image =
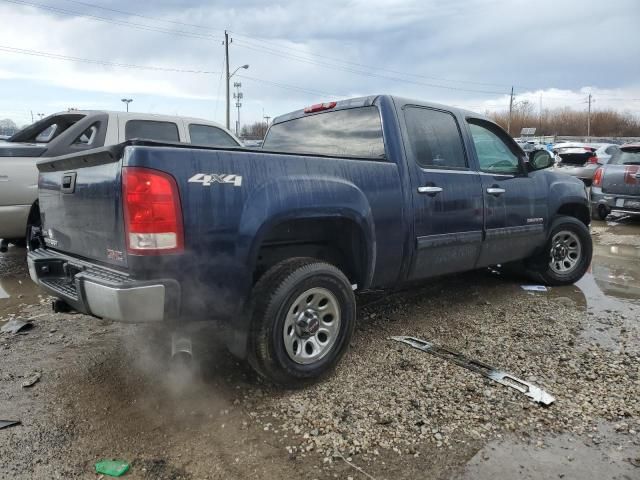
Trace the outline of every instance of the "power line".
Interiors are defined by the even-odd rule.
[[[0,45],[0,51],[11,53],[34,56],[52,59],[86,63],[123,68],[158,71],[196,74],[218,74],[221,72],[178,68],[157,66],[148,66],[124,63],[111,62],[100,60],[90,59],[33,50]]]
[[[237,74],[237,76],[241,78],[282,88],[290,90],[294,90],[313,95],[327,96],[338,97],[348,97],[348,95],[338,94],[315,90],[308,89],[301,87],[291,85],[248,76],[244,75]]]
[[[201,25],[177,21],[164,19],[143,15],[136,13],[115,9],[87,2],[76,0],[65,0],[68,2],[80,5],[85,6],[121,14],[128,16],[146,19],[154,21],[163,22],[176,25],[185,26],[206,30],[206,31],[213,32],[210,28]]]
[[[0,50],[5,52],[65,61],[78,62],[125,68],[160,71],[194,74],[221,75],[221,72],[213,71],[196,70],[170,67],[148,66],[110,62],[99,60],[76,57],[34,50],[24,49],[0,45]],[[342,97],[346,97],[346,95],[339,95],[327,92],[309,89],[293,85],[237,74],[237,76],[248,80],[267,84],[281,88],[297,91],[314,95],[326,95]]]
[[[450,82],[462,83],[478,85],[504,87],[509,87],[511,85],[486,82],[482,82],[466,80],[456,80],[447,78],[431,76],[383,68],[383,67],[364,64],[345,60],[341,60],[333,56],[323,55],[298,49],[294,47],[286,46],[281,45],[275,42],[265,40],[258,37],[232,32],[234,35],[252,39],[258,42],[273,46],[278,48],[281,53],[282,49],[287,50],[292,50],[296,53],[308,55],[308,56],[321,58],[351,66],[391,73],[411,76],[411,77]],[[262,48],[254,42],[245,40],[240,40],[257,48]],[[520,88],[529,89],[534,88],[518,85],[514,85]],[[279,51],[272,48],[271,50]]]
[[[318,66],[329,67],[329,68],[372,78],[379,78],[393,81],[413,84],[418,85],[457,91],[470,92],[493,95],[505,95],[505,92],[499,91],[477,90],[451,86],[428,83],[410,79],[379,74],[355,69],[313,60],[291,54],[283,53],[265,48],[256,48],[247,44],[243,41],[233,43],[243,48],[264,52],[276,56],[297,60],[306,63]]]
[[[217,40],[217,38],[211,35],[177,30],[168,29],[161,27],[153,26],[115,19],[88,14],[83,14],[78,12],[36,3],[29,2],[24,0],[0,0],[9,3],[27,6],[49,11],[59,14],[99,21],[121,26],[147,31],[200,39]]]

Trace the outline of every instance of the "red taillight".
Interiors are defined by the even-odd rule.
[[[184,238],[180,202],[176,180],[169,174],[155,170],[138,167],[123,167],[122,180],[125,230],[128,252],[132,254],[149,255],[179,252],[184,250]]]
[[[595,171],[592,183],[592,186],[597,186],[597,187],[601,186],[604,172],[602,166]]]
[[[332,102],[331,102],[315,104],[304,109],[304,113],[313,113],[321,111],[328,110],[334,108],[337,104],[338,103],[334,101]]]
[[[598,163],[598,157],[595,155],[592,156],[588,158],[588,163],[594,164]]]

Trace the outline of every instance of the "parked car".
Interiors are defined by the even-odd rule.
[[[591,185],[594,174],[598,167],[607,163],[613,154],[619,150],[619,146],[614,144],[601,144],[561,143],[555,145],[553,150],[555,154],[556,162],[555,168],[559,171],[579,178],[587,185]]]
[[[41,246],[28,254],[30,276],[45,290],[78,311],[111,320],[162,322],[184,330],[195,320],[214,320],[232,353],[247,359],[261,375],[277,383],[291,384],[316,378],[330,370],[347,350],[356,320],[354,290],[395,287],[406,282],[517,261],[536,279],[549,285],[567,285],[581,278],[590,264],[592,249],[588,200],[584,183],[546,168],[551,164],[550,152],[536,151],[529,158],[503,129],[482,115],[445,106],[383,95],[319,104],[275,118],[266,136],[262,151],[129,141],[117,146],[40,161],[39,197],[43,221]]]
[[[7,243],[25,243],[33,227],[39,227],[40,219],[37,198],[37,185],[38,173],[35,162],[40,158],[57,156],[72,153],[83,153],[90,149],[117,144],[131,138],[144,138],[165,141],[177,141],[212,146],[237,146],[241,144],[236,137],[220,125],[203,119],[133,113],[98,111],[74,111],[51,115],[18,132],[5,143],[0,143],[0,237],[0,251],[6,250]]]
[[[606,165],[599,168],[595,173],[591,190],[591,207],[594,218],[603,220],[612,212],[640,215],[640,144],[622,145]]]

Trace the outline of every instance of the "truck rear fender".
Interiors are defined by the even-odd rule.
[[[238,257],[245,260],[252,272],[256,272],[259,254],[266,240],[273,237],[273,233],[287,224],[299,226],[299,236],[294,232],[287,232],[287,241],[298,241],[302,243],[309,240],[310,231],[315,222],[326,222],[325,225],[339,225],[346,228],[358,237],[358,245],[351,242],[349,251],[341,253],[347,256],[351,256],[350,260],[358,259],[361,269],[352,281],[362,288],[371,284],[376,258],[375,228],[369,203],[363,192],[355,184],[339,178],[299,175],[270,180],[255,190],[246,201],[242,212],[238,234]],[[327,233],[335,240],[340,240],[340,235],[348,234],[341,229]],[[295,248],[288,248],[297,257]]]

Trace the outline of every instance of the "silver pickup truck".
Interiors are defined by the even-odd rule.
[[[20,131],[5,142],[0,142],[0,240],[0,251],[6,251],[8,243],[28,245],[33,227],[40,227],[40,214],[38,204],[38,172],[35,162],[44,157],[54,157],[117,144],[135,138],[172,142],[180,142],[208,146],[233,147],[241,146],[240,142],[233,134],[217,123],[201,119],[172,116],[103,111],[69,111],[49,116]]]

